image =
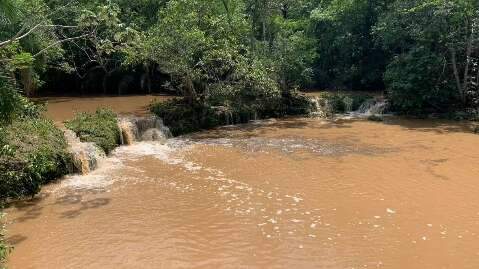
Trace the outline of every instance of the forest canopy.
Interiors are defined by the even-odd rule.
[[[296,89],[349,90],[385,91],[392,108],[397,112],[409,114],[442,113],[454,110],[476,110],[479,104],[479,2],[475,0],[252,0],[140,0],[136,1],[114,0],[0,0],[0,71],[3,79],[2,96],[20,93],[30,96],[50,91],[72,94],[126,94],[133,89],[137,92],[173,91],[191,101],[223,105],[240,100],[255,99],[267,104],[276,97]],[[0,110],[8,110],[15,106],[2,100]]]

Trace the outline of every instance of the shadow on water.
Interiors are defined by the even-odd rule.
[[[108,205],[112,199],[106,198],[101,198],[85,199],[85,195],[92,194],[98,194],[98,192],[89,191],[82,194],[75,193],[73,194],[66,194],[57,198],[52,202],[46,200],[51,195],[47,193],[38,194],[40,195],[31,199],[18,201],[10,204],[9,207],[14,208],[21,214],[11,221],[19,223],[25,222],[39,218],[42,214],[43,207],[48,207],[53,205],[60,206],[72,206],[77,208],[60,213],[60,218],[75,218],[82,214],[84,211],[99,208]]]
[[[433,132],[438,134],[455,133],[473,133],[473,128],[476,123],[465,121],[459,121],[436,119],[410,119],[399,117],[388,117],[384,119],[384,124],[389,125],[396,125],[408,130],[427,132]]]
[[[44,207],[40,204],[51,195],[47,193],[42,193],[32,198],[13,202],[7,205],[7,208],[15,208],[18,212],[22,212],[20,216],[14,219],[14,222],[24,222],[35,219],[41,216],[42,211]]]
[[[107,198],[96,198],[86,201],[82,201],[79,203],[80,207],[76,209],[65,211],[61,213],[61,218],[65,218],[70,219],[75,218],[79,216],[83,213],[88,210],[95,209],[108,205],[110,203],[111,199]]]
[[[57,103],[70,102],[76,100],[100,99],[120,99],[132,97],[142,97],[146,95],[131,94],[129,95],[99,95],[57,95],[59,96],[54,95],[50,96],[36,97],[32,98],[32,101],[39,103]],[[176,97],[175,95],[164,93],[151,93],[146,96],[159,97]]]
[[[15,246],[19,244],[28,239],[26,236],[19,234],[15,234],[17,235],[13,235],[6,238],[6,242],[10,245],[13,246]]]
[[[304,129],[313,128],[316,121],[315,119],[300,117],[287,117],[289,118],[277,119],[279,120],[274,119],[254,121],[249,123],[219,127],[215,129],[209,130],[187,135],[187,137],[195,140],[208,139],[231,138],[251,138],[261,136],[270,133],[272,133],[277,130],[300,129]],[[321,125],[321,129],[328,129],[332,128],[341,129],[352,128],[351,123],[356,120],[341,119],[337,119],[333,121],[329,120],[325,123]]]

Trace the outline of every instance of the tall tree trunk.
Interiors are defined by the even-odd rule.
[[[143,92],[148,92],[146,93],[151,94],[151,71],[150,66],[147,62],[144,66],[145,72],[141,79],[141,87]]]
[[[263,18],[262,25],[262,38],[263,42],[266,42],[266,23],[264,19]]]
[[[289,8],[287,3],[284,3],[281,8],[282,14],[284,19],[287,19],[288,18],[288,14]]]
[[[25,95],[29,97],[34,95],[36,89],[36,85],[33,76],[33,72],[32,68],[26,68],[20,70],[20,79],[23,86],[23,88]]]
[[[466,64],[464,74],[463,84],[462,91],[464,96],[463,97],[463,104],[465,104],[466,100],[465,100],[467,92],[469,85],[469,68],[471,63],[471,59],[472,49],[474,37],[474,29],[475,28],[471,27],[470,34],[467,42],[466,55]]]
[[[195,91],[193,82],[190,76],[188,74],[184,79],[183,86],[184,90],[184,94],[189,104],[193,104],[193,102],[196,98],[196,93]]]
[[[456,86],[460,97],[462,102],[464,102],[464,94],[461,81],[460,78],[457,63],[456,50],[453,48],[451,48],[451,56],[453,71],[456,83]]]
[[[153,72],[150,67],[151,66],[147,65],[147,85],[148,93],[151,94],[152,90],[152,78]]]
[[[113,72],[114,72],[114,70],[110,71],[106,71],[105,69],[105,75],[104,75],[102,83],[103,93],[105,96],[108,92],[108,80]]]

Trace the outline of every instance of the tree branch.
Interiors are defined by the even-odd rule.
[[[30,29],[30,30],[23,34],[21,34],[25,29],[27,27],[23,26],[22,28],[15,36],[8,40],[0,42],[0,47],[7,45],[13,42],[18,41],[28,36],[33,33],[36,29],[44,27],[47,28],[62,28],[67,29],[78,28],[78,26],[74,26],[56,25],[46,25],[39,23]]]
[[[0,42],[0,47],[7,45],[15,41],[21,40],[29,35],[39,27],[41,26],[41,24],[37,24],[24,34],[22,35],[19,34],[25,29],[25,27],[21,27],[23,28],[12,38],[8,40]]]
[[[73,40],[80,39],[88,36],[90,34],[85,34],[83,35],[82,35],[74,37],[63,39],[53,43],[41,50],[37,53],[32,56],[35,57],[36,57],[40,55],[49,49],[59,44]]]

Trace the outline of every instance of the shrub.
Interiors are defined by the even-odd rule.
[[[166,102],[161,102],[152,104],[150,109],[155,114],[163,119],[165,125],[169,127],[173,135],[177,136],[186,133],[198,131],[202,129],[206,129],[221,125],[221,120],[219,116],[215,114],[215,111],[212,107],[196,102],[189,104],[183,99],[173,99]]]
[[[287,92],[278,97],[265,99],[259,98],[248,98],[244,96],[238,102],[232,103],[225,99],[221,102],[216,101],[214,106],[198,100],[190,104],[184,99],[173,99],[166,102],[161,102],[152,104],[150,109],[156,115],[161,118],[175,136],[183,134],[211,128],[222,125],[231,124],[247,123],[251,120],[259,118],[276,117],[281,117],[287,115],[302,115],[309,114],[312,108],[310,98],[296,92]]]
[[[313,108],[312,107],[311,98],[300,93],[296,91],[291,92],[283,93],[281,100],[283,111],[279,111],[279,115],[306,115],[311,113]],[[267,115],[270,116],[275,116],[273,115]]]
[[[76,115],[74,119],[65,123],[65,126],[75,132],[82,142],[92,142],[104,150],[108,154],[121,143],[120,137],[121,133],[117,120],[117,115],[110,110],[100,109],[93,113],[80,113]]]
[[[62,131],[55,127],[51,121],[43,119],[26,119],[15,121],[11,124],[2,128],[0,139],[0,200],[4,200],[10,198],[17,198],[36,194],[40,189],[41,185],[46,183],[67,173],[71,158],[67,150],[67,145]]]
[[[401,114],[414,115],[436,113],[446,113],[454,110],[453,105],[459,103],[456,91],[449,81],[439,75],[443,73],[444,59],[426,49],[415,49],[415,50],[397,57],[388,66],[385,75],[385,82],[387,86],[388,94],[388,99],[391,105],[392,110]]]

